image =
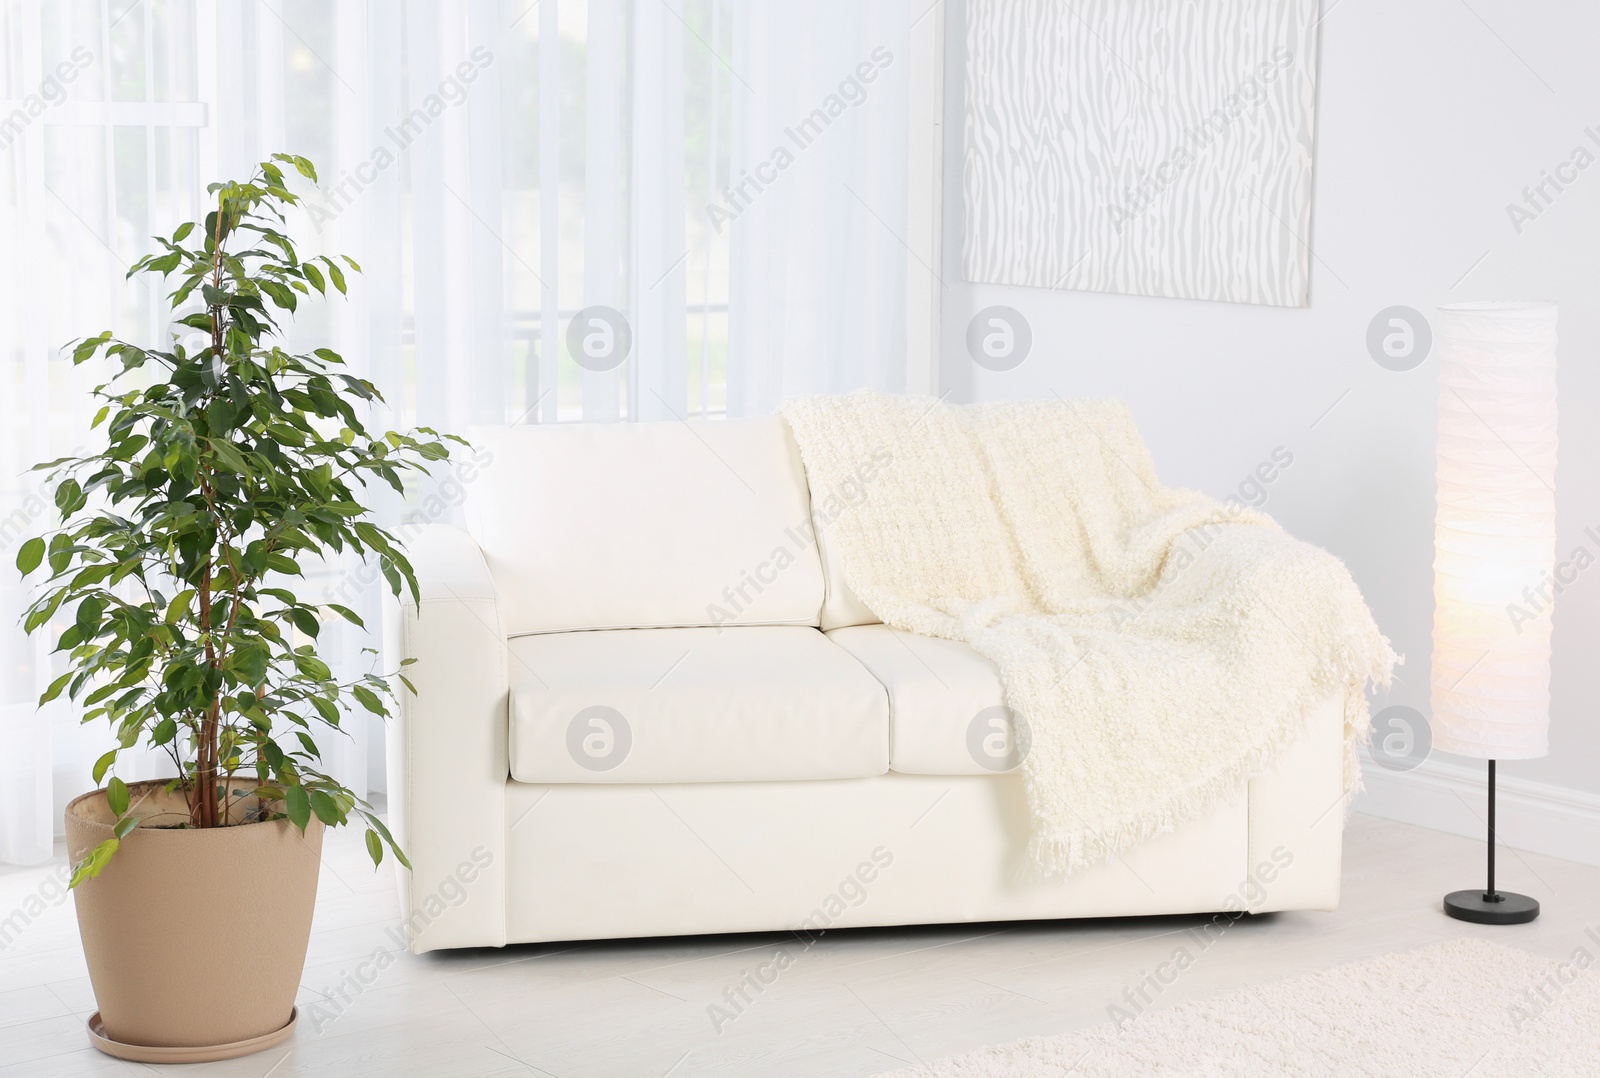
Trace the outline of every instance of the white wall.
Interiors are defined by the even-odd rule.
[[[1108,394],[1128,399],[1167,482],[1226,496],[1280,445],[1294,461],[1267,489],[1266,508],[1293,533],[1331,549],[1351,567],[1384,630],[1407,661],[1394,688],[1373,702],[1428,708],[1436,361],[1401,374],[1382,369],[1368,354],[1364,336],[1375,313],[1397,304],[1428,312],[1439,303],[1476,299],[1549,298],[1561,303],[1561,463],[1557,481],[1561,558],[1581,544],[1600,554],[1582,530],[1600,524],[1600,382],[1594,359],[1600,334],[1600,165],[1594,163],[1518,236],[1505,207],[1583,144],[1600,155],[1584,128],[1600,129],[1600,7],[1573,0],[1522,6],[1511,0],[1324,1],[1317,110],[1310,306],[1301,310],[968,284],[960,280],[963,0],[949,0],[946,39],[943,303],[940,384],[952,401]],[[1600,794],[1600,567],[1568,589],[1556,605],[1551,750],[1547,759],[1504,764],[1503,775]],[[972,314],[995,303],[1019,310],[1033,328],[1033,352],[1013,371],[994,373],[970,361],[964,335]],[[1464,830],[1478,827],[1463,805]]]

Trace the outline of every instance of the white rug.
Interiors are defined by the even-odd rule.
[[[1290,1075],[1472,1078],[1600,1076],[1600,969],[1600,942],[1588,937],[1574,941],[1574,952],[1566,961],[1551,961],[1483,940],[1465,939],[1365,960],[1314,974],[1143,1014],[1132,1020],[1054,1037],[1041,1037],[892,1073],[879,1078],[1073,1078]]]

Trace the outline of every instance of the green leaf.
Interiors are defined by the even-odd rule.
[[[196,595],[195,589],[190,588],[179,592],[169,603],[165,612],[164,620],[166,624],[171,625],[176,623],[184,617]]]
[[[309,796],[310,806],[320,820],[325,824],[331,826],[336,826],[343,822],[337,803],[329,794],[319,790],[312,790]]]
[[[44,604],[33,609],[24,620],[24,632],[30,634],[43,625],[49,622],[59,608],[68,593],[68,588],[59,588],[50,594]]]
[[[297,668],[306,676],[319,681],[327,681],[331,676],[331,671],[324,663],[313,655],[309,647],[305,647],[295,651],[294,660]]]
[[[364,622],[354,611],[347,607],[339,604],[331,603],[324,605],[331,609],[345,619],[358,627],[365,628]]]
[[[21,574],[25,576],[33,572],[42,562],[46,549],[44,540],[39,537],[33,537],[24,542],[16,557],[16,564]]]
[[[306,791],[301,786],[287,786],[284,791],[284,799],[287,817],[303,833],[309,821],[311,810]]]
[[[93,781],[97,784],[103,781],[105,775],[114,761],[117,754],[117,749],[107,752],[100,757],[95,764],[92,771]]]
[[[248,685],[261,685],[265,679],[268,663],[268,655],[265,647],[253,644],[239,647],[233,654],[231,664],[242,680]]]
[[[70,680],[76,675],[76,671],[70,670],[55,679],[41,696],[38,701],[38,705],[42,706],[57,698]]]
[[[57,489],[55,495],[55,504],[64,518],[69,515],[79,506],[82,495],[81,487],[77,481],[69,478],[63,481]]]
[[[61,531],[53,537],[49,545],[47,558],[52,571],[58,573],[63,572],[71,561],[73,554],[71,538],[65,533]]]
[[[365,835],[366,848],[375,866],[381,865],[383,857],[383,845],[376,832],[368,830]]]
[[[297,606],[288,609],[288,616],[297,628],[302,632],[314,639],[318,636],[320,624],[312,612],[305,607]]]
[[[107,802],[114,814],[121,818],[127,811],[129,804],[129,792],[127,786],[120,778],[112,777],[107,786]]]
[[[208,442],[209,451],[225,468],[236,473],[248,475],[252,470],[239,452],[226,441],[219,439],[213,439]]]
[[[268,569],[291,576],[299,576],[303,575],[297,562],[281,553],[272,552],[266,555],[265,562]]]
[[[104,331],[98,336],[91,338],[86,338],[73,349],[72,359],[75,364],[82,363],[95,354],[101,346],[111,339],[110,331]]]
[[[394,839],[390,831],[381,818],[370,812],[363,811],[363,815],[371,829],[376,830],[396,856],[397,860],[408,869],[412,868],[411,864],[406,856]]]
[[[114,828],[114,833],[117,839],[127,838],[125,837],[138,826],[141,818],[128,816],[125,816],[117,822]]]
[[[96,846],[75,868],[68,887],[75,888],[86,880],[97,877],[120,846],[120,840],[115,838],[105,840]]]
[[[84,640],[92,639],[100,632],[101,620],[105,607],[104,601],[92,595],[80,602],[75,614],[75,625]]]

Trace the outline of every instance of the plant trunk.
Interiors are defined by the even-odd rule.
[[[192,805],[192,819],[197,828],[214,828],[224,823],[219,818],[217,788],[219,761],[220,698],[215,693],[208,704],[201,723],[196,755],[195,796]],[[198,591],[201,630],[207,637],[206,648],[208,667],[215,669],[220,659],[212,637],[212,562],[208,559],[202,568]],[[222,308],[210,305],[213,369],[220,369],[224,364]],[[222,239],[225,205],[219,197],[214,235],[213,287],[221,287],[223,250]],[[213,504],[212,492],[203,473],[198,480],[209,507]]]
[[[219,702],[214,696],[208,704],[198,732],[196,751],[195,789],[191,807],[191,822],[200,829],[219,826],[216,792]],[[200,630],[207,636],[206,646],[208,666],[215,666],[217,659],[215,647],[210,637],[212,626],[211,564],[209,560],[202,568],[198,589]]]

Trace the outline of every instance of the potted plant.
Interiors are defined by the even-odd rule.
[[[223,1058],[267,1047],[292,1033],[294,999],[308,944],[323,827],[363,821],[372,861],[404,856],[373,809],[323,770],[317,735],[340,730],[343,702],[384,717],[394,697],[388,680],[375,672],[341,682],[317,656],[315,643],[324,614],[363,625],[355,610],[300,600],[292,585],[306,559],[348,551],[377,559],[392,591],[417,590],[412,570],[392,535],[370,521],[357,493],[374,478],[402,491],[403,473],[449,457],[448,440],[433,433],[369,435],[359,409],[382,398],[372,383],[343,371],[341,356],[326,348],[295,355],[277,345],[278,323],[313,293],[344,292],[351,259],[301,258],[282,228],[296,197],[285,185],[284,166],[315,182],[315,169],[305,158],[277,153],[246,181],[212,184],[216,207],[201,224],[185,223],[128,271],[175,276],[176,323],[206,335],[201,347],[142,348],[103,333],[75,344],[75,364],[100,356],[121,366],[95,393],[105,402],[90,426],[105,433],[103,449],[38,465],[55,479],[61,528],[23,544],[16,563],[24,575],[40,572],[44,587],[23,618],[27,633],[65,624],[55,645],[70,667],[41,694],[41,706],[64,693],[86,707],[83,721],[108,720],[117,742],[92,769],[99,788],[72,801],[65,816],[79,923],[99,1012],[89,1025],[95,1046],[122,1057],[161,1062]],[[169,781],[126,783],[117,775],[119,754],[142,744],[170,754],[177,775]]]

